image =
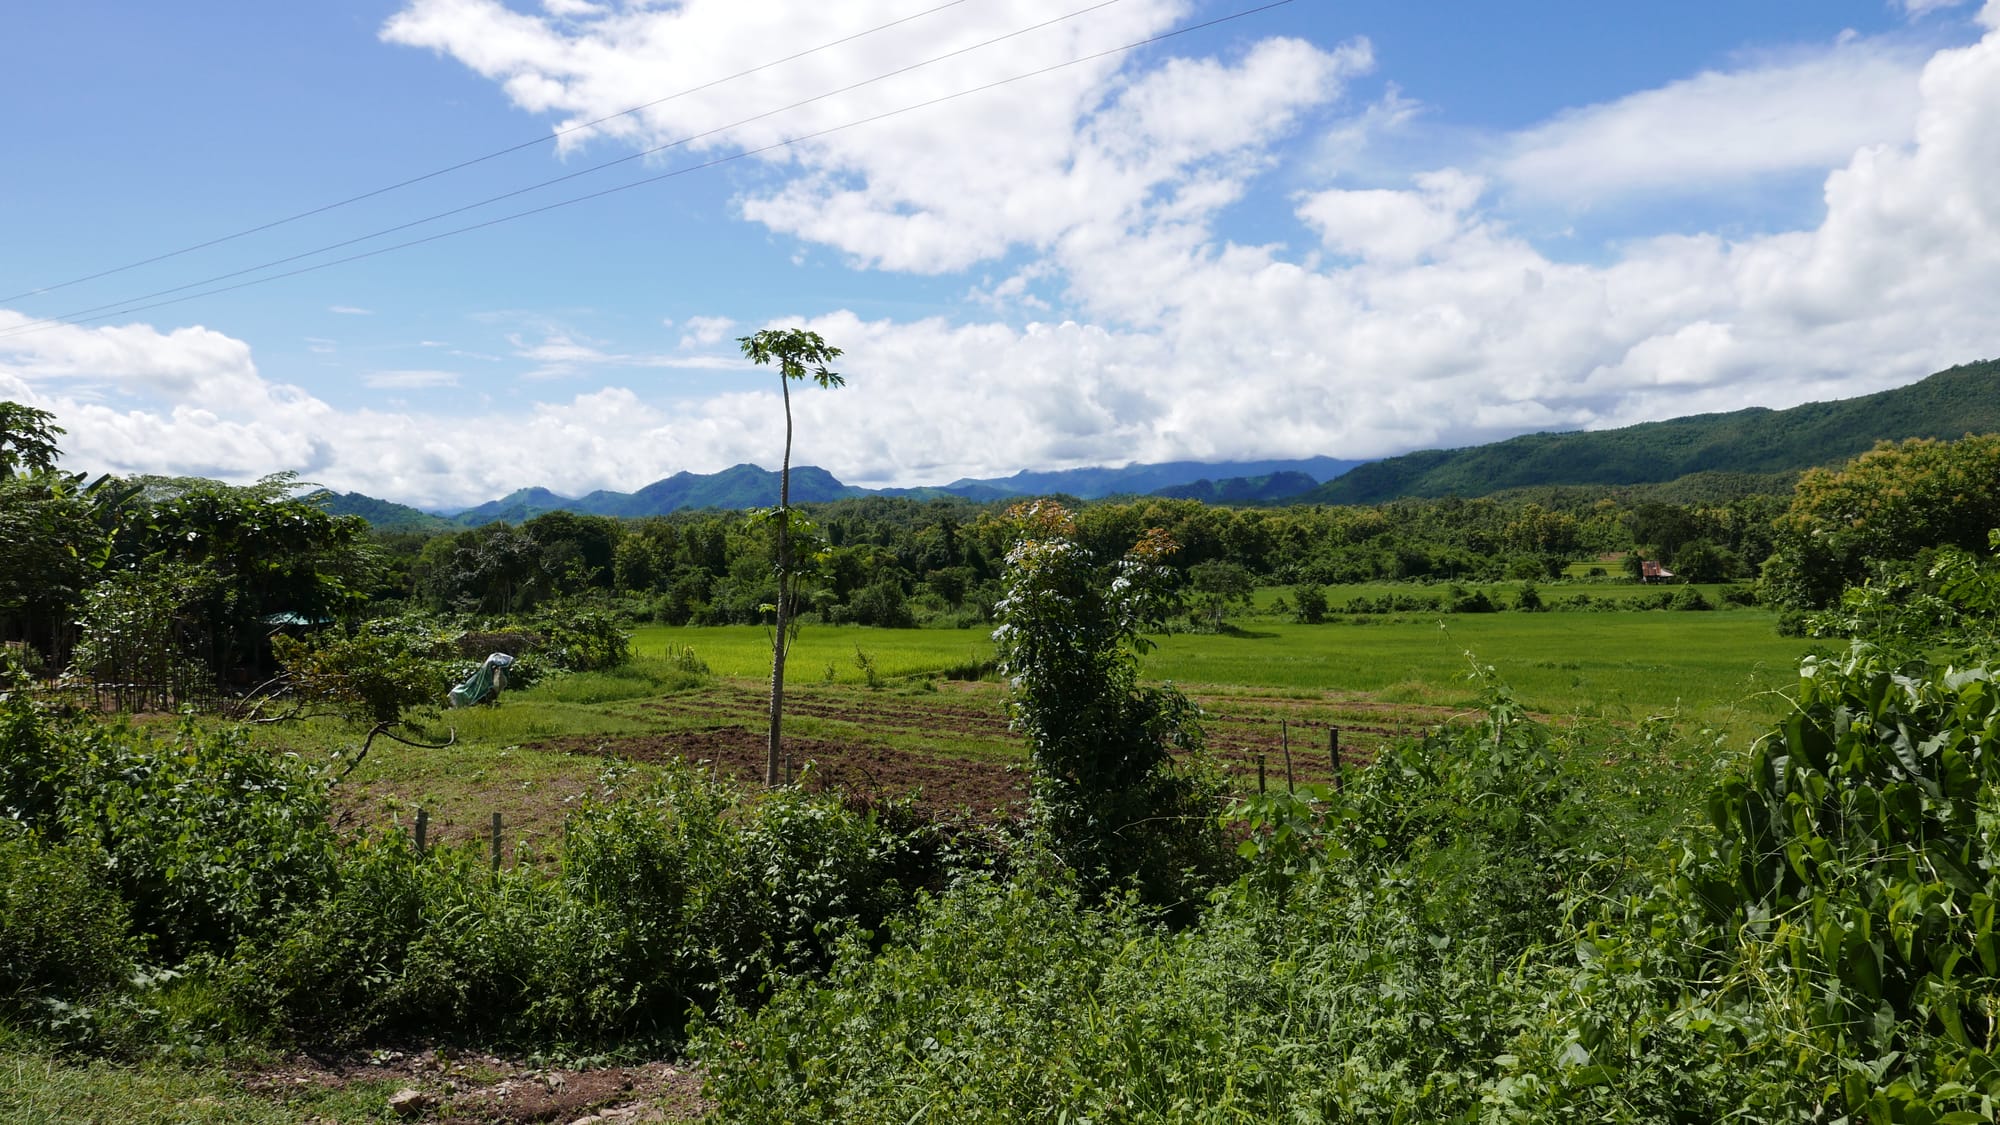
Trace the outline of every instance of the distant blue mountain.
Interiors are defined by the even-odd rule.
[[[779,502],[780,474],[746,463],[712,474],[693,474],[684,471],[647,485],[633,493],[595,491],[573,503],[572,510],[588,514],[636,517],[699,508],[743,509],[774,506]],[[790,492],[793,503],[821,502],[867,494],[868,490],[844,485],[825,470],[812,466],[797,466],[791,471]]]
[[[1285,471],[1258,476],[1229,477],[1218,480],[1206,479],[1156,490],[1149,495],[1170,498],[1199,500],[1209,504],[1271,504],[1281,502],[1316,488],[1321,483],[1306,473]]]
[[[1092,499],[1113,495],[1182,495],[1231,503],[1273,502],[1327,481],[1364,462],[1321,457],[1298,460],[1205,463],[1191,461],[1021,473],[1006,478],[964,479],[942,486],[870,489],[847,485],[815,465],[792,468],[791,497],[794,503],[816,503],[870,494],[923,498],[955,496],[978,501],[1056,494]],[[356,493],[323,495],[321,502],[337,514],[359,514],[379,525],[413,526],[428,517],[437,526],[473,527],[497,521],[519,523],[553,510],[631,518],[702,508],[741,509],[773,506],[778,502],[779,474],[748,463],[710,474],[677,473],[631,493],[598,490],[574,499],[540,487],[523,488],[498,499],[445,516],[431,516]]]
[[[997,499],[1012,496],[1063,494],[1086,500],[1121,494],[1146,495],[1204,480],[1264,477],[1281,473],[1298,473],[1311,478],[1315,485],[1333,479],[1366,462],[1323,457],[1305,459],[1223,462],[1182,461],[1151,464],[1129,464],[1121,468],[1097,467],[1043,472],[1023,471],[1009,477],[980,479],[964,478],[941,487],[946,491],[973,499]]]
[[[504,497],[462,511],[450,517],[452,523],[465,527],[473,527],[497,521],[519,523],[549,511],[560,510],[576,510],[576,501],[540,487],[530,487],[517,490]]]

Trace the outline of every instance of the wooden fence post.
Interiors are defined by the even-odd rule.
[[[1266,754],[1259,752],[1257,756],[1257,767],[1258,791],[1261,796],[1266,790]]]
[[[1329,727],[1329,749],[1336,790],[1344,790],[1341,759],[1340,755],[1339,732],[1337,727]]]
[[[1283,752],[1288,789],[1288,793],[1295,793],[1295,784],[1292,763],[1289,753],[1288,730],[1288,724],[1285,720],[1281,720],[1281,748]]]
[[[428,813],[426,809],[420,808],[416,812],[415,829],[415,846],[418,857],[422,857],[426,854],[427,846]]]
[[[499,872],[502,862],[502,833],[503,827],[502,814],[497,811],[492,814],[491,827],[492,864],[495,872]]]

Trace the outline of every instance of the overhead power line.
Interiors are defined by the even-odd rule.
[[[901,25],[965,3],[970,0],[951,0],[819,45],[619,111],[589,120],[390,184],[263,223],[118,266],[0,298],[2,304],[96,280],[222,244],[361,202],[530,148],[671,102]]]
[[[0,333],[0,338],[36,332],[65,323],[91,323],[255,286],[370,258],[579,204],[784,148],[1086,63],[1148,46],[1289,5],[1294,0],[1273,0],[1264,4],[945,95],[926,100],[638,180],[375,249],[237,283],[69,321],[59,319],[31,322]]]
[[[0,334],[0,338],[35,326],[100,319],[95,314],[213,284],[310,258],[447,218],[648,157],[887,80],[1112,6],[1124,0],[1098,0],[1097,3],[844,86],[700,132],[493,196],[377,230],[257,264],[124,299],[50,315]]]

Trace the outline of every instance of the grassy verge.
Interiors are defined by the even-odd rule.
[[[225,1071],[159,1062],[123,1065],[102,1060],[77,1061],[21,1050],[0,1051],[0,1125],[302,1125],[309,1122],[343,1125],[397,1120],[386,1109],[392,1083],[358,1083],[331,1089],[307,1086],[285,1100],[254,1094]]]

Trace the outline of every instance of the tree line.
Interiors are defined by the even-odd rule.
[[[111,674],[161,642],[219,674],[256,663],[272,629],[415,610],[497,618],[587,599],[631,619],[695,625],[770,623],[779,595],[775,525],[753,513],[708,510],[628,520],[563,512],[435,534],[372,531],[360,518],[329,515],[289,473],[241,486],[190,478],[86,476],[58,469],[60,428],[46,411],[0,402],[0,637],[19,660],[61,665],[83,654]],[[1404,499],[1376,505],[1231,508],[1172,498],[1064,499],[1075,512],[1075,540],[1094,557],[1112,558],[1157,528],[1181,546],[1166,566],[1201,613],[1257,584],[1302,587],[1398,580],[1468,583],[1551,578],[1600,566],[1608,580],[1642,558],[1658,560],[1687,582],[1752,582],[1767,603],[1801,610],[1834,604],[1844,590],[1892,566],[1921,567],[1925,551],[1946,544],[1974,550],[2000,517],[2000,436],[1889,444],[1839,469],[1808,472],[1789,495],[1717,493],[1670,500],[1657,488],[1536,488],[1483,498]],[[800,581],[792,603],[808,623],[978,627],[993,621],[1010,534],[1005,503],[870,496],[800,507],[789,525]]]

